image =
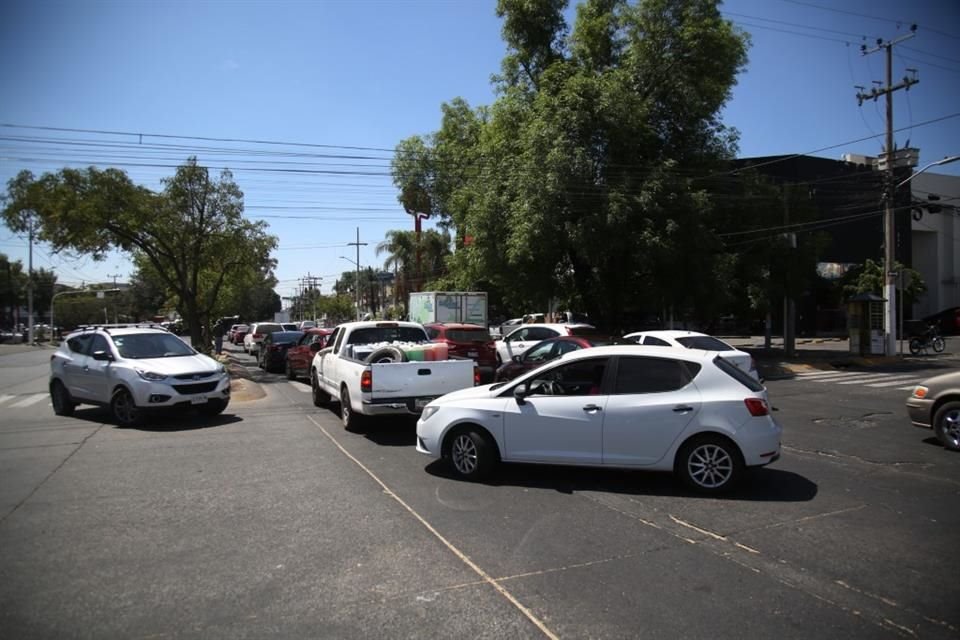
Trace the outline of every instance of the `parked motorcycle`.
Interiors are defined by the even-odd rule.
[[[920,336],[911,338],[909,348],[912,355],[918,355],[925,352],[931,347],[935,353],[943,352],[945,348],[945,340],[940,335],[937,325],[929,325],[926,331]]]

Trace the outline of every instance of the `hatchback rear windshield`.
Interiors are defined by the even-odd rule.
[[[176,336],[168,333],[144,333],[113,336],[113,340],[121,357],[135,359],[187,356],[194,355],[196,352],[182,340]]]
[[[731,346],[718,339],[711,336],[687,336],[676,338],[677,342],[687,348],[691,349],[711,351],[730,351],[735,350]]]
[[[456,342],[491,342],[492,338],[487,330],[479,329],[456,329],[454,330],[448,329],[445,333],[447,339]]]
[[[761,384],[751,376],[726,359],[717,356],[712,360],[717,367],[752,391],[756,392],[764,389],[763,385]]]
[[[373,344],[383,342],[424,342],[428,341],[424,330],[416,327],[383,326],[357,329],[350,334],[348,344]]]
[[[596,327],[588,326],[582,326],[578,327],[568,327],[567,330],[569,335],[578,336],[584,336],[595,335],[597,331]]]

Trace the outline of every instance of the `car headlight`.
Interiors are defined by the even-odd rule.
[[[162,381],[166,379],[167,375],[141,369],[136,369],[137,374],[143,379],[150,381]]]
[[[432,405],[428,405],[423,411],[420,418],[424,421],[429,420],[432,416],[436,414],[440,407]]]
[[[227,371],[226,367],[222,364],[218,364],[217,368],[217,372],[222,376],[226,375]]]
[[[926,397],[929,391],[927,387],[920,385],[916,386],[912,394],[912,396],[916,398],[921,399]]]

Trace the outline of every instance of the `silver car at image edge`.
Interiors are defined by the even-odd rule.
[[[949,450],[960,451],[960,371],[955,371],[926,379],[916,386],[906,402],[908,412],[913,425],[921,428],[932,429],[940,442]]]
[[[417,424],[417,451],[447,462],[455,475],[468,480],[481,480],[490,474],[499,462],[514,462],[620,468],[674,472],[688,487],[703,493],[720,493],[735,487],[747,468],[766,465],[780,458],[781,427],[771,415],[766,389],[754,378],[714,352],[627,345],[595,347],[572,352],[510,382],[465,389],[442,396],[428,404]]]

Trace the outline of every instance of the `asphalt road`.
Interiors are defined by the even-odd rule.
[[[462,483],[413,450],[414,427],[411,421],[381,421],[360,434],[343,431],[334,413],[312,407],[307,385],[251,370],[267,395],[258,401],[235,402],[215,421],[171,415],[137,429],[118,429],[102,409],[80,407],[73,418],[54,417],[45,394],[48,351],[0,355],[0,635],[12,638],[72,637],[517,638],[959,637],[957,542],[960,538],[960,455],[946,451],[906,419],[903,391],[874,377],[798,378],[767,383],[784,430],[784,457],[726,499],[687,495],[668,474],[508,465],[488,484]]]

